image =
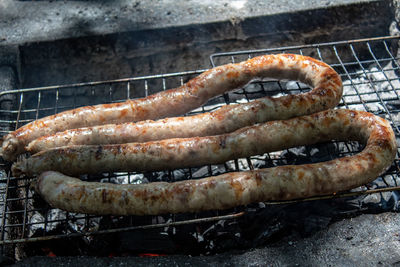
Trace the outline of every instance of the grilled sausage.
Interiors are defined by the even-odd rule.
[[[202,137],[169,139],[139,143],[132,143],[116,145],[88,145],[64,147],[43,151],[15,163],[12,167],[13,174],[17,176],[24,175],[32,176],[49,170],[60,171],[68,175],[122,171],[144,171],[172,169],[222,163],[235,158],[246,157],[284,149],[296,146],[312,144],[334,139],[366,141],[371,131],[385,130],[386,135],[382,142],[393,142],[393,133],[387,122],[369,113],[344,110],[331,110],[311,115],[280,121],[273,121],[257,125],[242,128],[234,132],[221,135]],[[393,147],[386,146],[386,150]]]
[[[311,164],[282,166],[251,171],[227,173],[222,175],[196,180],[188,180],[171,183],[163,182],[135,185],[120,185],[104,183],[86,182],[51,171],[40,174],[35,189],[51,206],[73,212],[96,214],[137,215],[188,212],[207,210],[224,209],[259,201],[282,200],[289,200],[332,193],[350,189],[370,182],[386,170],[394,159],[397,147],[394,134],[388,122],[369,113],[346,110],[331,110],[285,121],[276,121],[248,128],[231,135],[223,135],[214,139],[196,139],[197,147],[191,147],[187,139],[145,144],[147,152],[136,150],[144,156],[137,168],[142,162],[156,160],[155,156],[163,158],[153,166],[159,167],[178,166],[175,160],[184,160],[186,166],[185,156],[193,155],[190,161],[195,164],[200,154],[206,157],[224,156],[227,150],[234,156],[242,156],[241,149],[256,151],[256,146],[269,147],[268,143],[275,149],[286,148],[287,144],[296,145],[327,140],[331,138],[357,140],[367,143],[365,148],[358,154],[325,162]],[[165,151],[152,149],[150,144],[166,145]],[[214,140],[206,146],[202,140]],[[53,150],[51,154],[55,156],[61,151]],[[61,155],[62,160],[70,160],[66,158]],[[64,169],[75,167],[68,165]],[[102,151],[99,158],[103,157]],[[186,148],[180,148],[185,144]]]
[[[243,127],[255,124],[278,119],[282,120],[290,118],[320,111],[321,106],[317,105],[313,105],[300,111],[293,109],[287,110],[283,113],[281,104],[273,98],[268,97],[257,99],[249,103],[230,105],[226,105],[215,111],[208,113],[204,113],[193,116],[167,118],[155,121],[148,120],[135,123],[111,124],[73,129],[41,137],[30,142],[26,150],[33,154],[42,151],[57,147],[77,145],[120,144],[134,142],[143,142],[173,138],[178,138],[215,135],[232,132]]]
[[[70,129],[115,123],[133,122],[149,119],[156,119],[183,114],[205,103],[208,99],[233,89],[242,87],[254,79],[269,77],[281,79],[299,80],[314,87],[311,91],[303,94],[283,96],[271,101],[276,103],[272,107],[278,113],[291,113],[304,114],[331,108],[337,105],[342,94],[342,84],[339,75],[330,67],[326,64],[306,56],[287,54],[267,55],[258,57],[236,64],[230,64],[214,68],[205,72],[178,88],[160,92],[145,98],[131,100],[121,103],[87,106],[49,116],[32,122],[5,136],[2,145],[2,157],[6,160],[14,160],[16,156],[24,152],[25,146],[33,140],[42,136]]]

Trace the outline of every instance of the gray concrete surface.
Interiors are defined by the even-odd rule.
[[[387,35],[392,18],[388,1],[333,1],[328,5],[320,5],[325,1],[292,1],[293,4],[285,4],[278,1],[265,1],[272,5],[268,8],[256,1],[242,1],[247,6],[254,2],[252,8],[257,7],[257,14],[264,12],[268,15],[254,16],[253,12],[248,12],[239,19],[213,22],[214,8],[207,15],[203,8],[203,1],[189,14],[187,5],[176,5],[176,9],[187,15],[173,25],[168,15],[160,16],[159,20],[137,27],[125,27],[118,30],[132,30],[124,32],[107,34],[106,24],[96,23],[78,23],[79,27],[69,27],[70,16],[57,32],[49,32],[46,38],[63,38],[53,41],[42,41],[19,44],[19,56],[21,63],[18,73],[22,88],[102,80],[210,68],[209,55],[218,52],[257,49],[362,38]],[[147,12],[136,12],[135,19],[148,19]],[[229,17],[223,10],[215,9],[222,15],[214,18],[223,19],[224,14]],[[34,35],[34,30],[26,36],[27,40]],[[151,1],[159,5],[169,1]],[[41,25],[44,34],[49,25]],[[352,3],[344,6],[338,5],[345,2]],[[83,37],[71,38],[83,34],[88,34]],[[111,8],[106,5],[103,12]],[[85,20],[95,19],[89,16]],[[39,12],[32,8],[32,13]],[[101,30],[92,29],[99,26]],[[56,4],[48,3],[50,7]],[[38,5],[33,1],[33,6]],[[139,6],[144,5],[141,1]],[[91,10],[96,9],[96,5]]]
[[[222,21],[230,21],[234,24],[239,22],[245,18],[314,9],[337,6],[353,3],[368,2],[375,2],[376,0],[272,0],[267,1],[257,0],[242,0],[226,1],[204,0],[200,1],[192,0],[182,0],[132,1],[126,0],[108,1],[22,1],[0,0],[0,45],[18,44],[78,37],[107,34],[130,31],[154,29],[215,22]]]
[[[374,215],[368,214],[340,221],[333,224],[328,228],[319,232],[308,238],[291,237],[268,246],[245,251],[236,251],[210,256],[202,256],[194,257],[178,255],[172,256],[144,258],[134,257],[111,258],[75,257],[34,257],[19,262],[14,266],[82,266],[87,265],[106,266],[395,266],[400,264],[400,215],[396,213],[385,213]]]

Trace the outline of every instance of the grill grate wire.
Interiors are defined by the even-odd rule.
[[[343,108],[364,110],[386,118],[390,121],[397,137],[400,137],[400,114],[399,79],[391,74],[399,72],[398,56],[391,51],[399,37],[381,37],[358,40],[336,42],[259,50],[253,50],[213,54],[209,57],[212,67],[224,64],[242,61],[262,54],[279,53],[295,53],[311,56],[330,64],[341,76],[344,82],[344,95],[338,107]],[[166,215],[167,220],[162,221],[156,216],[129,216],[129,226],[90,231],[91,220],[102,217],[93,215],[65,213],[64,217],[49,220],[47,215],[41,220],[34,222],[28,219],[34,212],[50,213],[53,209],[49,207],[32,207],[35,196],[29,188],[31,179],[11,177],[8,164],[0,161],[0,169],[4,169],[0,176],[0,230],[0,245],[5,245],[73,237],[87,236],[133,230],[155,228],[238,218],[245,214],[245,206],[223,211],[216,211],[201,213],[178,215]],[[85,105],[120,102],[130,98],[143,97],[161,90],[177,87],[206,70],[198,70],[175,73],[104,81],[11,90],[0,93],[0,97],[5,94],[14,97],[16,104],[12,110],[0,110],[0,136],[4,135],[35,119]],[[230,92],[211,100],[202,107],[192,111],[188,115],[212,111],[225,104],[251,101],[253,99],[264,96],[285,93],[294,94],[306,91],[308,87],[298,82],[291,83],[289,87],[287,82],[269,80],[255,82],[251,85],[234,92]],[[178,171],[183,172],[186,179],[195,179],[216,175],[221,168],[226,172],[247,169],[255,169],[254,162],[261,159],[269,166],[283,164],[286,160],[273,152],[262,156],[251,157],[243,160],[236,159],[220,166],[208,165],[205,172],[199,172],[199,168],[190,168]],[[392,166],[382,178],[386,186],[379,188],[371,188],[367,185],[350,192],[299,200],[300,201],[347,197],[400,190],[397,180],[400,176],[398,154]],[[81,231],[69,229],[70,233],[62,234],[45,235],[47,229],[56,223],[64,224],[68,229],[68,221],[84,221]],[[127,177],[129,183],[136,183],[139,173],[110,173],[97,176],[89,176],[87,180],[100,180],[114,183],[116,179]],[[171,182],[181,179],[177,175],[177,171],[162,172],[161,179]],[[349,155],[360,151],[356,145],[345,143],[346,151],[335,156]],[[34,237],[29,234],[31,227],[44,226],[43,235]],[[305,147],[307,157],[311,157],[311,148]],[[386,84],[385,91],[380,88],[382,83]],[[156,181],[154,177],[150,175],[149,182]],[[366,91],[359,90],[363,86],[369,89]],[[289,203],[285,201],[266,204]]]

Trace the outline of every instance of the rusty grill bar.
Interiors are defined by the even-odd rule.
[[[215,66],[245,60],[261,54],[278,53],[296,53],[310,56],[324,61],[332,66],[341,76],[344,82],[344,94],[339,107],[369,111],[390,121],[397,137],[400,136],[400,117],[399,78],[393,76],[399,69],[398,56],[391,51],[399,40],[397,36],[357,40],[259,50],[254,50],[215,54],[210,56],[211,66]],[[157,228],[222,220],[235,219],[246,214],[246,206],[224,211],[203,212],[194,214],[182,214],[159,216],[128,216],[126,224],[108,229],[92,229],[94,220],[102,217],[97,216],[64,212],[61,218],[48,220],[48,214],[54,210],[43,202],[41,206],[33,205],[35,201],[40,201],[29,188],[31,178],[15,178],[10,175],[9,164],[0,162],[0,202],[0,243],[2,247],[22,243],[73,237],[87,236],[151,228]],[[179,86],[205,70],[183,72],[115,80],[12,90],[0,93],[0,97],[6,95],[15,102],[13,110],[0,110],[0,135],[4,135],[20,126],[38,118],[81,106],[123,101],[129,98],[143,97],[161,90],[165,90]],[[210,165],[205,168],[192,168],[153,173],[110,173],[83,177],[89,180],[100,180],[106,182],[116,182],[126,177],[129,183],[141,183],[144,177],[150,182],[162,180],[171,182],[182,179],[197,179],[221,173],[222,168],[225,172],[254,169],[254,162],[264,161],[266,166],[287,164],[290,154],[274,153],[234,160],[221,165]],[[222,105],[247,101],[264,96],[284,93],[295,94],[310,89],[299,82],[286,82],[269,80],[255,82],[243,89],[212,99],[202,107],[192,111],[188,115],[210,111]],[[343,193],[300,200],[307,201],[322,199],[347,197],[400,190],[397,180],[400,176],[398,155],[392,166],[382,177],[385,186],[372,188],[368,185]],[[335,146],[341,144],[345,147],[344,151],[332,151],[331,147],[325,148],[331,158],[354,154],[361,150],[354,142],[331,142]],[[46,229],[53,228],[56,223],[65,226],[63,234],[49,234]],[[44,230],[41,236],[31,236],[31,229],[40,225]],[[31,217],[36,211],[46,215],[42,220],[33,221]],[[70,229],[67,224],[72,221],[80,223],[82,229]],[[312,148],[306,147],[306,156],[311,158]],[[368,88],[361,92],[360,87]],[[383,83],[386,89],[381,89]]]

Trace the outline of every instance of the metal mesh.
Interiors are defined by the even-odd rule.
[[[393,37],[379,38],[261,50],[214,54],[210,56],[212,66],[241,61],[263,54],[274,53],[294,53],[306,55],[322,60],[331,65],[341,76],[344,82],[344,95],[338,108],[345,108],[369,111],[390,121],[397,137],[399,137],[400,84],[397,75],[399,67],[397,54],[394,53],[398,39]],[[51,208],[33,192],[29,188],[31,178],[17,178],[10,176],[9,165],[1,162],[3,171],[0,175],[0,217],[1,232],[0,245],[11,244],[80,236],[86,236],[132,230],[237,218],[245,214],[245,206],[223,211],[215,211],[192,214],[182,214],[159,216],[130,216],[123,219],[124,223],[105,229],[96,229],[96,223],[104,217],[64,212],[58,212],[56,217],[49,216],[57,210]],[[143,97],[158,91],[178,87],[205,70],[194,71],[116,80],[15,90],[0,93],[0,101],[3,96],[15,103],[12,110],[0,110],[0,134],[3,135],[33,120],[80,106],[123,101],[129,98]],[[245,159],[236,159],[223,164],[161,172],[134,173],[111,173],[89,176],[88,180],[99,180],[103,182],[120,182],[137,183],[158,181],[162,180],[171,182],[184,179],[196,179],[232,171],[247,170],[289,164],[299,164],[331,159],[359,152],[361,148],[356,142],[333,142],[318,147],[318,151],[325,151],[326,158],[321,159],[313,146],[295,149],[302,151],[294,153],[291,149],[252,157]],[[188,115],[210,111],[227,104],[245,102],[264,96],[274,96],[282,94],[295,94],[309,90],[309,86],[293,81],[279,81],[269,80],[254,82],[244,88],[213,99],[203,106],[187,114]],[[367,185],[342,194],[312,198],[316,199],[361,195],[400,189],[398,185],[399,172],[398,165],[398,156],[392,166],[380,179],[383,181],[376,186]],[[51,234],[55,224],[63,226],[63,233]],[[38,228],[44,228],[40,236],[33,230]],[[70,222],[79,227],[71,228]]]

